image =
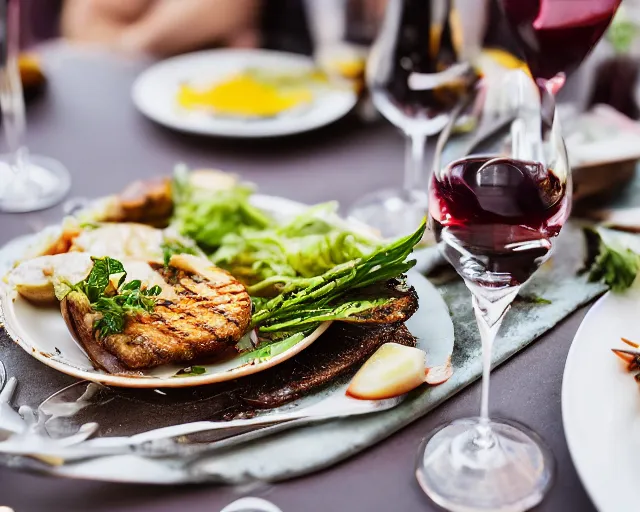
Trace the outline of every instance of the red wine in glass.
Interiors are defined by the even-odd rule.
[[[565,76],[575,71],[605,32],[622,0],[501,0],[506,17],[522,49],[533,76],[543,85],[560,76],[560,87]]]
[[[393,121],[400,115],[408,119],[420,119],[424,131],[431,131],[423,124],[445,114],[444,121],[448,120],[448,114],[468,91],[475,78],[470,68],[460,68],[463,72],[458,76],[453,76],[440,82],[434,81],[432,87],[416,89],[411,84],[410,76],[416,74],[435,75],[458,63],[459,56],[454,41],[454,34],[450,21],[452,0],[396,0],[397,6],[391,14],[394,18],[395,23],[388,23],[383,29],[387,30],[386,38],[388,43],[383,51],[387,54],[386,66],[379,66],[379,70],[373,78],[372,89],[374,102],[384,115]],[[403,128],[405,123],[401,122],[394,123]]]
[[[443,129],[449,121],[452,112],[478,78],[470,63],[461,62],[461,24],[455,22],[454,0],[389,0],[381,29],[369,57],[367,65],[367,83],[374,106],[388,120],[403,131],[407,139],[403,188],[384,189],[365,195],[349,211],[350,216],[376,228],[387,239],[411,233],[424,217],[427,209],[428,172],[426,168],[424,151],[427,138]]]
[[[565,184],[553,172],[539,163],[520,161],[508,158],[482,157],[471,157],[453,162],[434,178],[430,190],[429,209],[432,225],[438,241],[446,242],[442,245],[446,258],[467,281],[483,287],[502,288],[522,285],[546,259],[552,246],[551,239],[558,235],[568,215],[568,200]]]

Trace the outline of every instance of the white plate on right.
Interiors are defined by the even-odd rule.
[[[577,332],[568,355],[564,372],[562,390],[562,408],[564,428],[571,456],[584,485],[599,512],[637,512],[640,508],[636,493],[640,486],[640,471],[637,464],[640,459],[640,388],[633,375],[627,371],[623,362],[611,352],[611,348],[629,348],[620,340],[621,336],[640,343],[640,287],[635,287],[623,294],[607,293],[591,308]]]

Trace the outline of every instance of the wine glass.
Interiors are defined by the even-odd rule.
[[[549,256],[557,236],[569,214],[572,188],[568,159],[554,108],[541,109],[538,86],[523,71],[511,71],[503,81],[481,81],[472,101],[458,109],[441,135],[430,188],[429,207],[430,223],[444,255],[463,279],[469,289],[482,343],[482,397],[479,417],[457,420],[430,434],[419,451],[416,474],[423,489],[436,503],[451,511],[523,511],[541,502],[553,479],[554,461],[550,451],[539,437],[526,427],[510,420],[498,420],[489,416],[489,389],[492,347],[501,323],[520,288]],[[452,136],[452,128],[458,116],[478,115],[476,128],[464,136]],[[543,89],[545,106],[553,106],[553,97]]]
[[[476,76],[469,63],[458,63],[462,41],[452,0],[389,0],[381,29],[367,62],[367,82],[374,105],[385,117],[404,132],[407,138],[403,189],[380,190],[361,198],[349,211],[350,216],[378,229],[384,237],[397,237],[413,231],[426,214],[428,177],[424,167],[424,151],[427,137],[441,131],[449,120],[449,114],[468,91]]]
[[[613,18],[622,0],[500,0],[506,18],[523,52],[530,69],[539,86],[545,88],[554,95],[564,85],[567,75],[576,70],[602,36]]]
[[[68,171],[56,160],[40,156],[30,155],[24,141],[26,129],[25,105],[18,63],[20,48],[20,39],[19,28],[21,23],[20,0],[8,0],[0,4],[0,22],[2,26],[0,32],[0,105],[3,116],[2,122],[9,153],[0,155],[0,211],[11,212],[27,212],[47,208],[59,202],[66,194],[70,187],[70,177]]]

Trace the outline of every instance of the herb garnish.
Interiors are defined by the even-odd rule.
[[[156,301],[155,297],[161,293],[161,288],[157,285],[147,289],[141,289],[141,280],[134,280],[120,286],[116,295],[110,297],[104,296],[98,299],[96,303],[92,305],[94,310],[104,315],[94,323],[94,329],[97,333],[100,339],[110,335],[119,333],[123,331],[125,326],[126,315],[135,313],[146,312],[150,313],[154,310]]]
[[[207,372],[205,367],[199,366],[189,366],[178,371],[173,377],[181,377],[201,375]]]
[[[589,282],[595,282],[602,281],[615,292],[623,291],[632,285],[640,268],[640,256],[630,249],[605,243],[601,234],[592,229],[586,229],[585,233],[591,254],[587,259],[587,266],[589,273]]]
[[[93,309],[103,315],[95,322],[93,327],[100,340],[112,334],[121,333],[125,328],[126,315],[142,312],[152,312],[155,306],[156,301],[155,297],[161,293],[162,289],[158,285],[143,290],[141,280],[135,280],[125,283],[127,274],[121,262],[109,257],[99,258],[91,257],[94,263],[93,268],[86,279],[70,287],[70,291],[82,292],[87,297]],[[121,274],[115,287],[111,284],[111,276]]]

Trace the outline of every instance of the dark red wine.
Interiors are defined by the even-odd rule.
[[[539,163],[518,161],[504,158],[473,157],[453,162],[443,172],[435,174],[430,191],[429,206],[430,220],[438,241],[444,242],[445,256],[461,275],[470,281],[483,286],[502,287],[519,285],[525,282],[547,257],[551,247],[551,239],[557,236],[568,215],[568,201],[565,184],[551,171]]]
[[[409,77],[414,73],[435,75],[446,70],[457,63],[459,58],[454,40],[458,38],[451,23],[452,0],[398,0],[390,2],[387,8],[386,20],[379,37],[376,51],[381,52],[380,65],[376,66],[375,75],[372,85],[372,96],[377,108],[389,119],[393,121],[395,116],[389,110],[393,109],[400,112],[406,117],[429,119],[452,110],[476,79],[475,73],[469,68],[461,70],[460,75],[447,78],[440,83],[435,76],[433,84],[425,89],[418,90],[410,85]]]
[[[548,80],[561,73],[568,75],[578,67],[605,32],[622,0],[501,0],[507,18],[521,46],[533,76],[539,79]]]

